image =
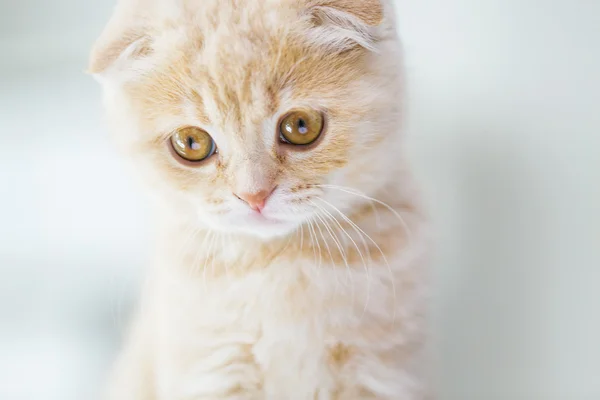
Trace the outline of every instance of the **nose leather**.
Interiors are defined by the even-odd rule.
[[[263,210],[266,204],[266,202],[272,191],[261,190],[257,192],[251,193],[240,193],[236,195],[239,198],[244,201],[254,210],[259,212]]]

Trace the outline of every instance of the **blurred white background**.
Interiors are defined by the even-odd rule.
[[[410,89],[409,144],[436,222],[439,242],[435,266],[434,328],[436,351],[436,369],[442,400],[599,400],[600,390],[600,2],[596,0],[398,0],[398,12],[406,49]],[[109,16],[114,0],[0,0],[0,398],[8,400],[97,400],[108,366],[113,358],[143,270],[147,237],[143,198],[137,195],[108,139],[102,119],[99,87],[84,73],[88,50]]]

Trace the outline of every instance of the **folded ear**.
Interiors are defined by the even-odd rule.
[[[90,58],[88,72],[92,74],[101,75],[112,69],[123,69],[133,64],[134,61],[141,59],[149,55],[152,51],[152,41],[149,35],[149,30],[145,24],[146,18],[138,12],[131,6],[132,2],[121,2],[116,8],[111,19],[94,46]]]
[[[380,0],[315,0],[313,3],[313,7],[318,7],[324,9],[328,8],[332,10],[336,10],[342,12],[352,15],[357,18],[363,23],[369,26],[377,26],[383,21],[384,13],[383,6]]]
[[[314,28],[309,33],[314,42],[342,51],[354,46],[359,45],[370,50],[374,50],[377,37],[376,27],[382,23],[384,18],[384,8],[381,0],[308,0],[309,8]]]

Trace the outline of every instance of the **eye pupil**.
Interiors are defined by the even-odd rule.
[[[201,146],[198,142],[195,141],[193,137],[189,137],[187,138],[188,146],[189,148],[193,150],[200,150]]]
[[[304,134],[308,133],[308,129],[306,123],[303,119],[299,119],[298,124],[298,129],[299,133]]]

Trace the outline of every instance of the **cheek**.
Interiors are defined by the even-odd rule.
[[[325,148],[308,153],[290,154],[286,159],[283,170],[290,179],[296,182],[307,184],[313,183],[321,181],[327,176],[345,167],[348,163],[346,153],[338,149],[333,149],[329,151]]]
[[[223,199],[223,191],[219,189],[224,186],[221,179],[219,179],[215,163],[207,163],[196,168],[187,168],[177,163],[167,151],[155,151],[137,156],[139,162],[137,168],[144,174],[147,185],[158,194],[169,199],[175,199],[179,202],[185,202],[194,206],[206,204],[211,205],[218,205]]]
[[[198,181],[194,190],[188,193],[198,207],[202,207],[207,209],[207,211],[217,211],[226,208],[231,209],[233,205],[232,200],[234,200],[232,193],[227,184],[221,180],[215,179],[206,179],[208,180]]]
[[[350,132],[339,129],[335,130],[335,125],[331,124],[322,141],[315,149],[303,150],[300,148],[296,151],[292,148],[287,149],[284,156],[283,165],[284,169],[290,176],[304,183],[313,183],[316,181],[322,181],[324,177],[334,172],[343,168],[348,164],[348,160],[352,145]]]

